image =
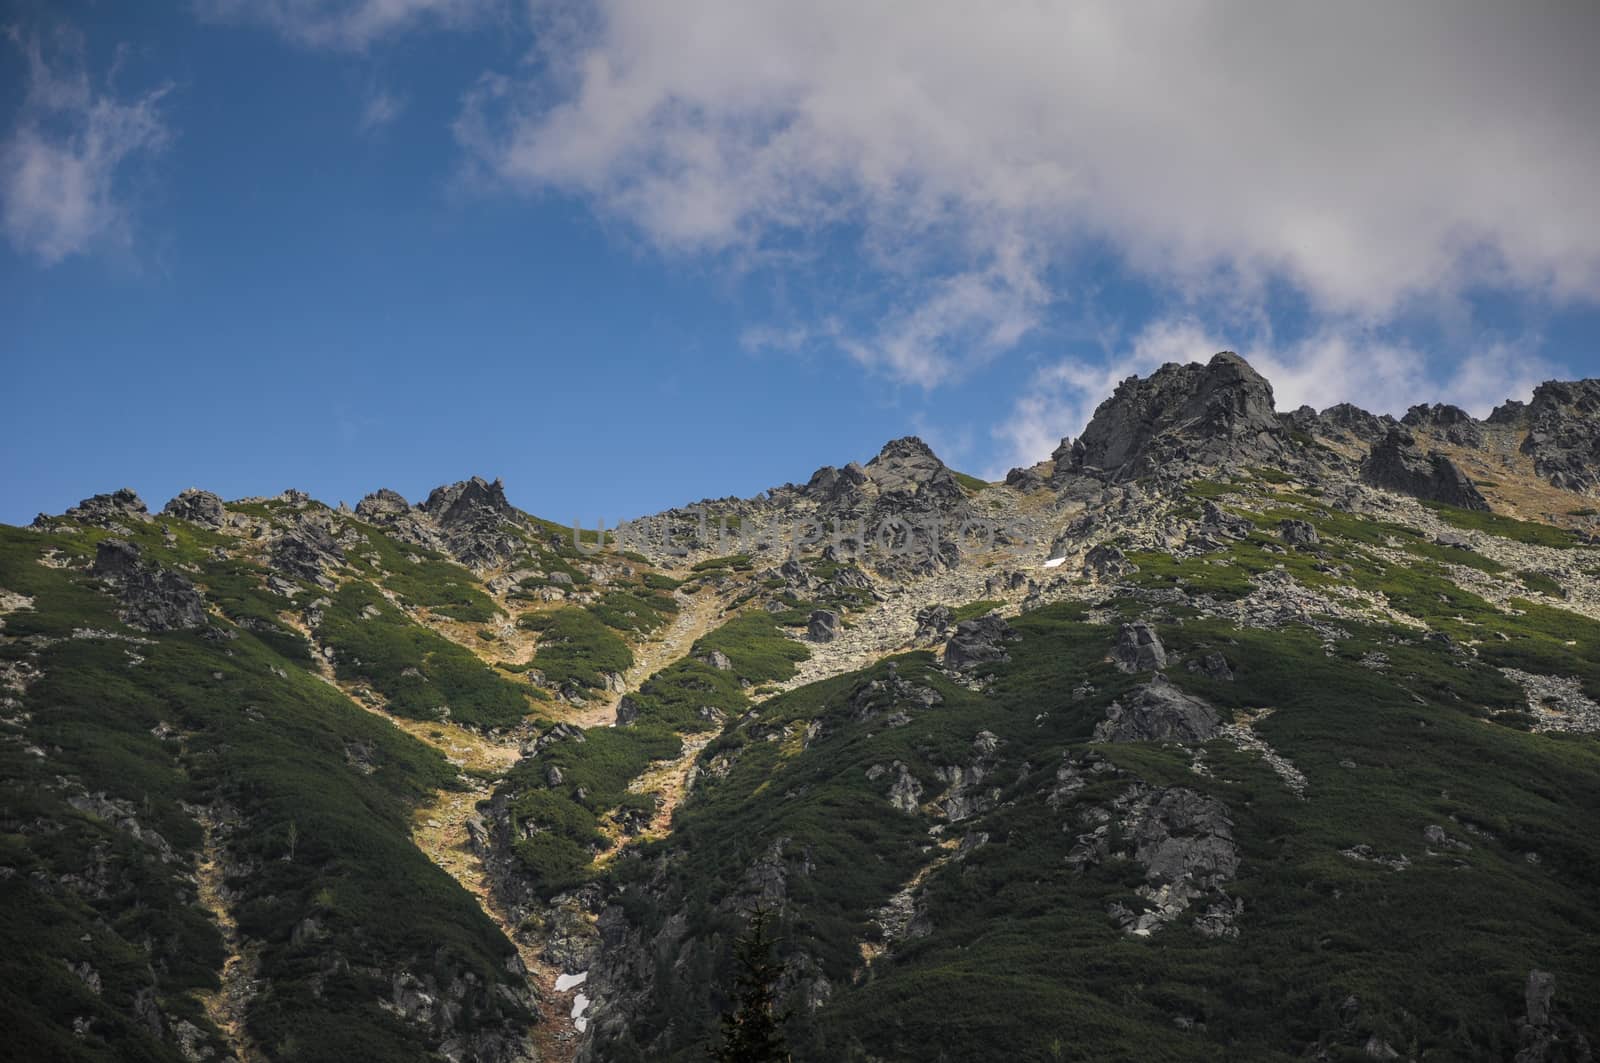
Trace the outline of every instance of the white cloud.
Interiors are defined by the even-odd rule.
[[[261,25],[304,47],[359,51],[382,39],[425,25],[455,28],[473,24],[501,5],[501,0],[193,0],[196,13],[210,21]]]
[[[1268,282],[1285,281],[1320,314],[1357,327],[1387,318],[1410,299],[1450,296],[1483,284],[1560,299],[1600,295],[1600,185],[1600,140],[1592,134],[1600,71],[1589,50],[1600,28],[1595,5],[1460,5],[1443,0],[1397,5],[1106,2],[985,5],[946,0],[909,3],[603,0],[595,11],[540,4],[540,43],[526,80],[489,75],[469,96],[456,132],[480,173],[526,191],[558,188],[581,194],[671,254],[740,251],[859,225],[857,249],[896,304],[881,327],[840,341],[857,359],[905,379],[932,384],[1026,335],[1051,297],[1041,279],[1088,240],[1106,240],[1127,262],[1188,298],[1251,300]]]
[[[364,134],[373,134],[389,126],[399,118],[406,106],[406,100],[402,97],[379,87],[373,86],[366,91],[358,123],[358,130]]]
[[[14,129],[0,149],[0,221],[12,246],[49,266],[103,244],[126,244],[131,238],[131,211],[119,188],[119,174],[131,160],[159,152],[172,136],[159,108],[166,86],[123,101],[108,82],[103,89],[93,84],[85,67],[82,41],[65,30],[52,36],[49,56],[40,40],[13,29],[7,35],[27,60],[26,91]]]

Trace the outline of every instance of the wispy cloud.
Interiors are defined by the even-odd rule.
[[[7,33],[8,43],[22,54],[27,64],[25,95],[13,130],[0,149],[0,215],[7,239],[19,252],[33,256],[47,266],[107,244],[128,245],[132,236],[132,211],[119,181],[128,165],[162,150],[173,136],[159,106],[170,88],[165,86],[123,99],[107,76],[99,85],[88,73],[82,38],[69,29],[59,29],[45,40],[12,27]]]
[[[367,89],[362,105],[358,126],[360,132],[368,135],[375,134],[395,122],[405,110],[406,104],[404,97],[374,85]]]
[[[504,0],[194,0],[194,9],[199,16],[212,21],[256,25],[271,29],[287,40],[305,47],[352,51],[360,51],[381,40],[421,26],[456,28],[475,24],[487,14],[504,6]]]

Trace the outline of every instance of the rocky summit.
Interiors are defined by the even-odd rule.
[[[413,501],[381,488],[347,509],[295,492],[231,500],[191,487],[155,512],[126,487],[0,533],[0,1001],[6,1057],[24,1060],[447,1060],[453,1063],[700,1060],[759,1003],[783,1048],[736,1058],[811,1060],[1591,1060],[1600,1035],[1600,381],[1550,382],[1482,419],[1450,404],[1417,404],[1398,418],[1345,405],[1279,412],[1268,380],[1228,352],[1123,381],[1051,456],[994,484],[955,470],[911,436],[747,498],[706,499],[606,530],[569,528],[518,509],[500,481],[471,476]]]

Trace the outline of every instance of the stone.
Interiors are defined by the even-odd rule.
[[[217,494],[189,487],[169,501],[162,510],[163,515],[214,528],[221,528],[227,520],[227,514],[222,500]]]
[[[830,642],[839,636],[840,628],[840,617],[838,613],[830,610],[813,610],[808,619],[807,630],[808,636],[812,641],[823,643]]]
[[[946,645],[944,661],[947,668],[957,671],[968,671],[980,665],[1009,660],[1005,645],[1020,638],[1007,622],[997,613],[991,613],[983,617],[960,622]]]
[[[1129,560],[1120,549],[1109,544],[1102,543],[1093,547],[1086,553],[1082,568],[1082,574],[1086,577],[1102,581],[1111,580],[1137,572],[1139,567]]]
[[[1279,521],[1278,528],[1280,536],[1286,544],[1298,548],[1305,549],[1317,546],[1321,542],[1316,528],[1308,522],[1299,519],[1287,518]]]
[[[1106,718],[1094,730],[1094,740],[1098,742],[1175,741],[1182,743],[1197,743],[1206,741],[1218,735],[1220,725],[1216,711],[1205,701],[1182,692],[1158,672],[1152,679],[1109,707]]]
[[[726,654],[719,650],[712,650],[695,658],[702,663],[718,671],[731,671],[733,667],[732,663]]]
[[[916,626],[914,639],[919,642],[937,641],[946,637],[950,629],[955,622],[951,610],[943,605],[935,605],[921,608],[915,616]]]
[[[1117,643],[1112,654],[1113,662],[1119,670],[1130,673],[1159,670],[1165,668],[1167,661],[1166,651],[1153,627],[1142,621],[1123,624],[1119,630]]]
[[[1219,652],[1212,651],[1197,659],[1192,659],[1185,664],[1188,670],[1213,680],[1230,682],[1234,680],[1234,674],[1225,656]]]
[[[1398,426],[1390,429],[1382,442],[1375,446],[1361,466],[1360,473],[1363,481],[1373,486],[1429,501],[1434,501],[1472,510],[1489,511],[1489,505],[1468,476],[1446,456],[1435,451],[1422,452],[1409,430]]]

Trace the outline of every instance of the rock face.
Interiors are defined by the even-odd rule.
[[[1529,432],[1520,449],[1532,458],[1537,472],[1555,486],[1567,490],[1594,493],[1600,486],[1600,378],[1571,382],[1547,382],[1537,388],[1527,412]]]
[[[1423,499],[1473,510],[1489,511],[1488,503],[1466,475],[1450,459],[1435,451],[1425,453],[1418,447],[1414,436],[1405,428],[1395,427],[1390,429],[1382,442],[1375,447],[1361,466],[1361,478],[1373,486]]]
[[[1119,631],[1117,643],[1112,656],[1113,662],[1119,670],[1130,673],[1161,670],[1167,665],[1167,655],[1156,631],[1147,623],[1141,621],[1122,625]]]
[[[1158,672],[1151,680],[1126,697],[1112,703],[1105,719],[1095,728],[1094,739],[1099,742],[1174,741],[1185,743],[1203,742],[1215,737],[1220,727],[1216,711],[1206,702],[1182,692]]]
[[[206,624],[207,617],[203,600],[191,581],[181,574],[165,570],[145,560],[133,544],[118,539],[106,539],[99,543],[92,573],[117,590],[123,605],[122,618],[132,626],[153,632],[198,628]]]
[[[1010,659],[1004,646],[1020,637],[998,613],[992,613],[983,617],[959,623],[945,650],[945,666],[956,671],[968,671],[978,665]]]
[[[163,515],[214,528],[220,528],[226,522],[227,514],[221,498],[213,493],[194,488],[188,488],[169,501],[162,511]]]
[[[1209,466],[1269,463],[1285,454],[1289,434],[1275,413],[1271,386],[1238,355],[1222,351],[1205,366],[1168,364],[1145,379],[1134,377],[1120,383],[1111,397],[1098,407],[1091,422],[1072,448],[1069,457],[1072,469],[1118,482],[1146,475],[1173,461]]]

